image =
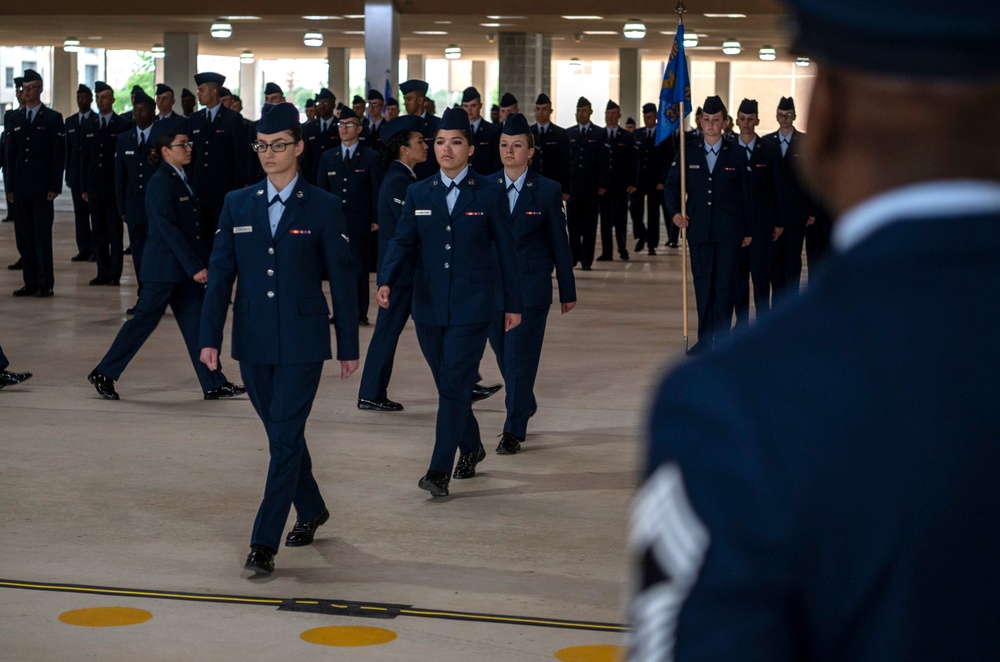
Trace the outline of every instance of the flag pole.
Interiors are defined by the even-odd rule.
[[[684,350],[686,355],[689,347],[688,267],[688,253],[687,228],[682,226],[681,231],[682,265],[682,317]],[[681,215],[686,219],[686,158],[684,121],[685,115],[685,107],[683,97],[679,103],[679,150]],[[683,15],[686,11],[683,0],[678,0],[675,10],[677,12],[679,25],[683,27]]]

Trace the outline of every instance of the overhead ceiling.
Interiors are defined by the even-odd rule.
[[[238,56],[242,50],[251,50],[259,58],[325,58],[325,48],[307,48],[301,40],[306,31],[320,31],[325,37],[325,46],[353,48],[362,56],[364,45],[364,0],[337,1],[336,14],[314,21],[303,17],[330,12],[334,3],[306,0],[213,0],[213,13],[205,14],[205,0],[176,0],[141,4],[120,0],[81,3],[77,0],[35,0],[18,4],[11,0],[0,9],[0,45],[61,45],[69,35],[79,38],[83,47],[147,50],[155,43],[162,43],[164,32],[198,33],[201,54]],[[600,0],[560,0],[544,5],[545,15],[536,0],[512,0],[463,3],[457,11],[452,0],[399,0],[401,55],[419,54],[442,58],[444,46],[457,43],[466,59],[497,59],[497,45],[488,41],[488,35],[503,32],[533,32],[552,36],[553,58],[615,59],[619,48],[640,48],[665,59],[678,23],[673,0],[633,0],[628,14],[607,13],[607,3]],[[777,48],[779,61],[795,59],[787,48],[788,39],[783,30],[783,12],[777,0],[688,0],[684,29],[699,34],[699,46],[689,52],[692,58],[755,60],[760,46]],[[625,21],[639,18],[647,27],[646,37],[639,41],[621,36]],[[209,28],[219,17],[229,17],[234,32],[229,39],[214,39]],[[744,53],[734,58],[721,53],[722,41],[734,38],[741,42]],[[155,8],[156,14],[135,14],[137,8]],[[743,18],[710,17],[710,15],[743,14]],[[273,14],[276,5],[281,7],[283,14]],[[566,16],[585,16],[591,18],[575,19]],[[444,32],[427,35],[419,32]]]

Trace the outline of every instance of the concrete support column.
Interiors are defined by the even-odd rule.
[[[728,62],[715,62],[715,94],[721,97],[726,106],[731,109],[732,104],[731,93],[732,89],[731,80],[731,64]]]
[[[408,79],[413,79],[426,80],[425,63],[425,56],[423,55],[411,54],[407,56],[407,67],[408,71],[407,75]],[[399,99],[401,108],[402,108],[402,98]],[[394,92],[398,92],[398,90],[393,90]]]
[[[255,59],[254,63],[241,63],[239,77],[239,94],[243,103],[243,110],[242,114],[245,118],[253,120],[259,117],[260,109],[262,102],[262,93],[259,61]]]
[[[164,58],[159,58],[154,60],[154,84],[161,84],[165,83],[165,73]],[[179,90],[175,92],[175,96],[179,101],[180,92]]]
[[[620,66],[619,71],[619,102],[622,112],[622,123],[627,117],[640,118],[641,94],[641,60],[639,48],[620,48],[619,53]]]
[[[189,33],[164,33],[165,56],[162,61],[164,74],[163,82],[175,90],[176,111],[180,112],[181,91],[185,88],[195,92],[194,76],[197,72],[198,35]]]
[[[65,116],[71,114],[77,110],[76,101],[76,92],[79,78],[78,73],[78,58],[76,53],[66,53],[62,47],[52,47],[52,61],[51,106]]]
[[[485,96],[487,93],[486,87],[487,83],[487,61],[474,60],[472,63],[471,82],[472,86],[479,90],[480,94],[484,95],[483,102],[487,107],[493,104],[491,102],[487,103]]]
[[[326,49],[329,69],[328,74],[328,87],[334,94],[339,102],[349,105],[349,67],[350,49],[330,47]]]
[[[520,108],[524,111],[532,106],[534,100],[541,91],[551,95],[551,36],[532,33],[499,32],[498,38],[499,70],[499,95],[510,92],[518,99]]]
[[[398,89],[399,76],[398,67],[400,51],[399,14],[391,0],[367,0],[365,4],[365,44],[366,78],[372,88],[384,94],[386,78],[388,78],[391,96],[395,96]]]

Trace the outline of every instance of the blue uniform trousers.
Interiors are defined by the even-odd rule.
[[[89,205],[82,197],[82,188],[78,185],[70,187],[74,213],[75,227],[75,237],[79,255],[89,256],[93,254],[93,237],[91,227],[91,223]]]
[[[607,191],[603,196],[599,196],[601,240],[602,244],[601,258],[612,258],[614,247],[612,240],[612,234],[621,257],[628,254],[626,239],[628,212],[628,194],[623,191],[614,193]]]
[[[448,326],[435,326],[415,322],[415,328],[420,347],[431,370],[439,395],[435,444],[428,471],[450,474],[454,466],[456,448],[465,453],[477,451],[481,444],[479,427],[472,410],[471,394],[477,377],[478,367],[484,352],[490,324],[486,323]]]
[[[756,319],[770,311],[772,268],[774,243],[769,236],[753,237],[750,247],[740,249],[735,295],[735,305],[736,327],[740,328],[749,325],[750,281],[752,279]]]
[[[3,351],[1,346],[0,349],[0,370],[6,369],[9,365],[9,361]]]
[[[574,265],[579,262],[582,266],[590,267],[594,261],[595,253],[596,236],[601,198],[595,192],[592,194],[571,196],[567,203],[567,224],[570,247]]]
[[[389,306],[385,309],[379,309],[374,331],[367,350],[359,391],[359,397],[370,400],[387,399],[387,389],[391,376],[399,338],[412,311],[412,286],[397,286],[392,289]]]
[[[526,307],[520,324],[510,331],[504,332],[504,315],[500,312],[490,329],[489,340],[504,378],[505,388],[505,404],[507,414],[503,431],[512,434],[521,440],[525,439],[528,420],[532,409],[536,406],[533,392],[550,305]]]
[[[298,521],[305,522],[316,518],[326,506],[312,473],[311,458],[307,448],[304,432],[322,374],[323,362],[285,365],[262,365],[240,362],[241,374],[251,402],[262,421],[268,437],[270,460],[263,498],[256,517],[251,538],[251,545],[262,544],[277,552],[290,509],[294,505]]]
[[[97,200],[91,199],[89,203],[93,227],[94,249],[94,255],[97,265],[97,276],[102,279],[117,280],[121,278],[123,267],[123,222],[118,210],[116,201],[111,197]]]
[[[35,198],[24,196],[16,196],[17,206],[17,214],[15,218],[15,241],[23,263],[22,273],[24,285],[28,290],[52,289],[54,285],[52,235],[54,216],[54,203],[43,198]]]
[[[204,393],[220,386],[226,381],[220,365],[219,370],[211,371],[200,361],[199,330],[202,305],[204,298],[204,286],[193,281],[189,283],[155,282],[146,283],[138,300],[134,317],[125,322],[108,351],[97,367],[98,372],[117,381],[129,363],[161,320],[167,305],[170,305],[182,333],[189,355]]]
[[[804,224],[786,224],[784,231],[775,244],[774,257],[772,264],[772,286],[776,297],[788,294],[795,296],[799,295],[802,264],[802,254],[805,237],[805,228]]]
[[[737,241],[708,241],[704,242],[689,242],[692,274],[698,313],[698,343],[705,343],[701,349],[709,349],[728,338],[731,330],[734,305],[734,295],[741,242]]]
[[[140,224],[128,224],[127,228],[132,252],[132,259],[139,291],[141,293],[143,283],[140,275],[144,251],[148,236],[148,223],[142,223]]]

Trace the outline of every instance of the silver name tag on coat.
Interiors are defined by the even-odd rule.
[[[126,150],[125,153],[125,155],[134,155],[135,153],[135,151],[130,150]]]
[[[253,228],[252,226],[236,226],[232,229],[234,234],[239,233],[247,233],[252,232]]]
[[[700,165],[694,164],[688,165],[689,169],[700,169]]]
[[[432,210],[424,210],[419,209],[415,210],[415,215],[418,216],[431,216],[432,214]]]

